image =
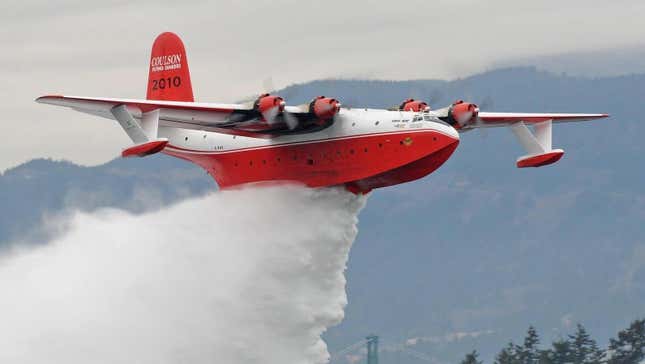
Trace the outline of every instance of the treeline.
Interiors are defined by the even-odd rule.
[[[540,347],[540,338],[534,327],[529,327],[523,344],[519,345],[511,342],[498,353],[493,364],[645,364],[645,319],[634,321],[628,328],[620,331],[615,338],[611,338],[607,348],[602,349],[581,324],[577,325],[575,333],[559,339],[551,343],[550,347],[544,349]],[[466,355],[460,364],[483,364],[476,350]]]

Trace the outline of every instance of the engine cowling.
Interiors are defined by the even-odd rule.
[[[449,111],[449,118],[453,127],[460,128],[466,125],[476,122],[478,116],[479,110],[477,104],[464,102],[463,100],[458,100],[450,106]]]
[[[262,115],[262,118],[266,121],[270,123],[274,120],[277,115],[283,112],[286,104],[282,97],[266,93],[258,97],[254,103],[253,108]]]
[[[416,100],[411,98],[404,101],[400,104],[399,109],[401,111],[411,111],[416,112],[429,111],[430,109],[429,105],[425,102],[420,100]]]
[[[318,96],[312,100],[309,106],[309,112],[316,116],[320,120],[325,121],[331,119],[339,112],[341,105],[339,101],[333,98],[329,98],[324,96]]]

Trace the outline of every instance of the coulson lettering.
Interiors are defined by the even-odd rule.
[[[181,68],[181,60],[182,54],[174,54],[172,55],[167,55],[152,57],[150,64],[152,73],[153,72],[168,70],[179,69]]]

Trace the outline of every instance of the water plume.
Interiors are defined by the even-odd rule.
[[[328,358],[326,346],[319,335],[342,320],[346,303],[344,270],[351,245],[357,233],[357,215],[366,200],[339,189],[308,189],[300,187],[267,187],[214,193],[204,198],[190,200],[153,213],[134,215],[113,209],[91,214],[74,214],[69,222],[69,230],[59,238],[41,247],[12,252],[0,259],[0,362],[27,363],[275,363],[324,363]]]

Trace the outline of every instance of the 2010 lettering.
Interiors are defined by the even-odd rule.
[[[171,77],[152,80],[153,86],[153,90],[169,88],[178,87],[181,85],[181,78],[178,76],[176,76],[171,78]]]

